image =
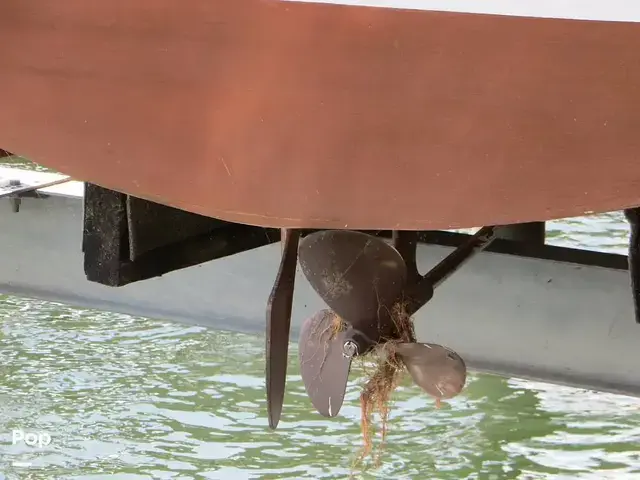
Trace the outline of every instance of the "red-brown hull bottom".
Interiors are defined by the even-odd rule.
[[[438,229],[553,219],[640,205],[640,24],[535,19],[253,0],[112,0],[108,2],[3,0],[0,11],[0,146],[74,177],[182,209],[235,222],[278,227],[377,229]]]

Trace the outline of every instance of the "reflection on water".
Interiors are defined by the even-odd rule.
[[[264,338],[215,332],[202,328],[67,307],[0,295],[0,479],[226,479],[278,479],[347,478],[361,442],[359,426],[359,381],[352,382],[340,417],[329,421],[314,413],[299,376],[296,352],[292,351],[283,419],[276,433],[267,428],[264,383]],[[397,391],[391,417],[389,438],[382,466],[355,478],[442,479],[608,479],[640,478],[640,400],[486,375],[474,375],[464,393],[439,410],[408,382]],[[548,223],[552,243],[612,251],[625,251],[628,228],[619,214]],[[12,430],[51,434],[52,443],[41,448],[12,443]]]

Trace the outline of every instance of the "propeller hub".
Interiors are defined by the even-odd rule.
[[[352,358],[358,355],[358,345],[352,340],[347,340],[343,345],[343,353],[344,357],[348,358]]]

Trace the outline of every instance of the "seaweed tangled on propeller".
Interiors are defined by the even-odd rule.
[[[390,397],[406,370],[415,383],[438,401],[455,396],[463,389],[466,379],[466,367],[462,358],[450,349],[437,345],[417,342],[411,316],[433,297],[433,289],[476,252],[483,248],[493,239],[494,227],[485,227],[423,277],[418,273],[416,265],[417,234],[413,232],[394,232],[393,246],[378,237],[355,231],[329,230],[312,233],[299,241],[299,232],[289,230],[283,232],[283,257],[278,277],[270,298],[267,317],[267,394],[270,426],[274,429],[280,417],[286,372],[287,347],[296,256],[308,281],[329,308],[320,311],[304,322],[299,339],[299,359],[302,378],[309,397],[316,410],[325,417],[337,416],[343,403],[352,362],[356,357],[376,358],[377,367],[364,387],[361,395],[362,421],[364,444],[363,458],[372,452],[372,414],[380,415],[382,443],[386,434]]]

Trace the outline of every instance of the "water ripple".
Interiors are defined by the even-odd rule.
[[[284,412],[278,431],[266,429],[264,389],[263,339],[114,314],[102,313],[12,297],[1,297],[0,306],[4,319],[0,332],[0,350],[3,354],[0,389],[0,447],[4,451],[5,474],[17,478],[21,470],[11,462],[31,462],[30,474],[35,478],[69,478],[83,480],[103,478],[298,479],[348,477],[360,446],[358,391],[363,379],[356,379],[349,387],[341,416],[330,421],[315,414],[307,399],[293,353]],[[397,391],[391,415],[389,436],[382,467],[366,471],[361,478],[561,478],[561,474],[578,478],[596,471],[619,478],[640,472],[637,447],[640,443],[640,403],[635,399],[488,375],[471,375],[465,394],[438,410],[412,385],[406,382]],[[43,449],[11,444],[11,430],[49,432],[54,440]]]

